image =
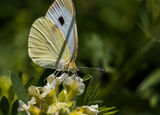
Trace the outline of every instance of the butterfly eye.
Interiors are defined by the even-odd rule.
[[[63,26],[64,24],[64,20],[62,16],[60,17],[58,18],[60,19],[58,19],[61,25]]]

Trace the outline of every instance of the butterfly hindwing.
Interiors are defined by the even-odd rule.
[[[38,18],[33,24],[30,31],[28,44],[28,48],[29,54],[31,58],[34,62],[42,67],[49,68],[58,68],[58,64],[57,66],[56,63],[57,60],[63,45],[65,42],[65,39],[62,33],[54,23],[49,19],[45,17],[40,17],[42,18]],[[64,62],[68,63],[67,62],[69,59],[69,54],[68,47],[65,43],[65,46],[62,56],[62,60],[61,58],[59,64],[64,64]],[[62,62],[63,60],[63,63]]]

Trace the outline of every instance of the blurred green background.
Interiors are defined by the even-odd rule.
[[[97,100],[103,100],[102,105],[111,106],[116,106],[119,111],[116,115],[160,115],[160,0],[74,0],[76,10],[76,14],[79,42],[79,48],[76,62],[78,66],[82,66],[103,68],[109,71],[106,73],[94,70],[80,69],[79,75],[91,74],[96,80],[100,82],[100,88],[97,96]],[[13,94],[12,87],[8,70],[21,75],[23,72],[22,79],[26,88],[31,84],[35,84],[38,80],[43,70],[33,63],[28,56],[27,47],[28,36],[31,25],[36,18],[44,16],[49,7],[53,2],[53,0],[3,0],[0,4],[0,82],[0,96],[6,96],[11,104],[15,98]]]

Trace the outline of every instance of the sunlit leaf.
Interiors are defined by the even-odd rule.
[[[102,115],[112,115],[116,114],[119,110],[116,109],[116,107],[100,107],[99,110],[99,114]]]
[[[83,82],[87,81],[93,77],[91,76],[89,74],[83,77]]]

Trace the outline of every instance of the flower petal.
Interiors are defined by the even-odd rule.
[[[66,78],[63,82],[63,86],[67,91],[69,95],[69,97],[70,99],[76,96],[80,95],[84,92],[85,86],[83,82],[82,83],[83,80],[79,77],[74,74],[70,77]]]
[[[34,96],[40,98],[41,98],[41,95],[38,87],[32,86],[31,85],[28,89],[29,95]]]
[[[80,111],[85,114],[90,115],[97,115],[99,111],[98,110],[98,105],[92,105],[90,106],[84,106],[77,108],[77,111]]]

